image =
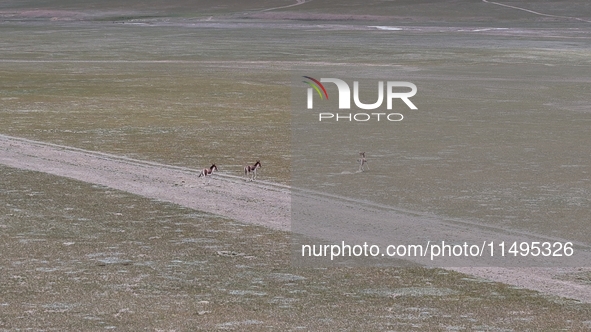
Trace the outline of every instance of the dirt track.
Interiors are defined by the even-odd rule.
[[[262,181],[248,182],[239,177],[225,174],[217,174],[209,184],[201,178],[197,178],[198,171],[191,169],[132,159],[113,155],[7,136],[0,135],[0,164],[17,168],[48,173],[104,186],[222,216],[245,223],[263,225],[274,229],[289,230],[291,217],[291,195],[289,187]],[[572,298],[591,303],[591,286],[569,280],[568,276],[589,271],[589,268],[556,268],[552,269],[534,268],[495,268],[466,267],[452,269],[474,275],[550,294]],[[421,222],[430,228],[437,227],[448,232],[463,232],[462,235],[476,239],[482,236],[482,232],[470,234],[466,225],[456,225],[433,219],[426,220],[420,216],[404,215],[395,211],[388,211],[389,220],[402,224],[410,221],[420,229]],[[326,208],[327,204],[332,207],[331,213],[362,214],[354,206],[360,202],[341,200],[337,198],[298,192],[298,199],[309,199],[311,208],[318,202],[315,212]],[[322,238],[323,229],[319,226],[318,230],[312,230],[313,234],[318,234]],[[401,236],[409,237],[416,236],[411,229]],[[491,236],[500,234],[493,229],[485,231]],[[363,209],[366,217],[368,209],[372,209],[372,205],[365,205]],[[348,233],[346,227],[342,234]]]

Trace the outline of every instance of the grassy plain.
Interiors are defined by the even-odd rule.
[[[371,6],[354,1],[316,1],[284,10],[285,15],[317,14],[390,16],[315,21],[258,19],[243,19],[260,9],[291,4],[286,1],[230,2],[174,3],[168,7],[152,7],[100,1],[83,7],[73,1],[3,2],[3,20],[0,24],[0,133],[195,168],[216,162],[222,171],[238,175],[243,164],[263,159],[262,179],[285,183],[290,182],[290,71],[293,67],[334,65],[365,68],[378,74],[381,66],[401,65],[430,81],[432,91],[437,91],[434,81],[451,90],[443,78],[461,74],[462,65],[527,64],[537,66],[565,66],[583,73],[589,68],[589,23],[538,16],[478,2],[451,2],[380,1]],[[245,225],[123,193],[46,175],[1,168],[1,204],[0,329],[90,330],[113,327],[124,329],[345,330],[477,330],[500,331],[591,329],[590,306],[434,269],[295,269],[289,266],[289,234]],[[516,205],[525,197],[511,177],[489,172],[489,178],[467,172],[480,167],[466,160],[466,178],[455,179],[451,169],[440,169],[427,158],[446,149],[432,139],[412,176],[432,180],[436,187],[401,181],[400,207],[460,218],[482,218],[505,223],[507,201]],[[564,217],[542,212],[517,217],[565,219],[564,234],[581,221],[590,205],[588,175],[589,136],[577,136],[588,122],[589,110],[581,97],[566,105],[546,105],[545,119],[567,108],[568,118],[553,130],[573,145],[570,151],[557,151],[550,141],[537,146],[549,160],[580,158],[577,167],[563,170],[564,194],[529,203],[568,214]],[[489,143],[499,137],[505,145],[522,147],[519,130],[542,131],[547,129],[535,112],[508,115],[514,122],[496,132],[484,122],[486,114],[469,113],[494,93],[508,93],[498,86],[491,90],[478,90],[467,80],[459,80],[471,94],[463,113],[470,116],[474,160],[502,160],[506,151]],[[530,9],[586,18],[588,7],[584,2],[519,2]],[[540,94],[589,95],[588,81],[580,81],[575,91],[571,81]],[[444,133],[458,130],[459,115],[431,110],[423,114],[454,120],[432,127]],[[371,25],[397,25],[403,23],[413,30],[394,33],[367,28]],[[398,140],[401,150],[414,150],[424,142]],[[482,28],[514,26],[512,31],[474,31]],[[22,13],[31,9],[71,11],[40,14]],[[521,107],[517,96],[509,94],[508,102]],[[472,186],[472,192],[461,194],[464,181]],[[73,10],[84,13],[71,20]],[[485,193],[481,186],[497,185]]]
[[[261,227],[243,224],[102,187],[45,174],[1,167],[0,172],[1,189],[0,224],[0,331],[29,329],[51,331],[78,330],[191,330],[282,331],[310,330],[317,331],[354,330],[388,331],[525,331],[554,330],[584,331],[590,328],[591,306],[475,278],[446,270],[415,268],[313,268],[299,269],[289,266],[290,234]]]

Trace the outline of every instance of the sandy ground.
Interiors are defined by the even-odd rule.
[[[0,135],[0,164],[22,169],[43,172],[104,186],[222,216],[246,223],[261,225],[280,230],[290,230],[292,194],[300,202],[309,202],[311,212],[329,209],[327,213],[348,216],[379,219],[384,217],[369,203],[360,208],[356,205],[363,203],[341,198],[323,196],[319,194],[293,190],[287,186],[262,181],[250,182],[241,177],[219,173],[209,181],[197,177],[199,171],[191,169],[132,159],[113,155],[7,136]],[[577,281],[576,275],[590,271],[591,268],[576,267],[566,268],[530,268],[463,267],[451,269],[480,277],[546,293],[575,299],[584,302],[591,303],[591,285]],[[459,234],[463,237],[476,240],[484,235],[493,238],[503,232],[493,229],[481,229],[477,232],[469,231],[475,225],[457,224],[418,215],[409,215],[387,210],[388,227],[393,227],[392,222],[402,225],[411,222],[418,227],[411,229],[407,227],[397,227],[403,238],[419,237],[416,231],[427,227],[441,234]],[[334,224],[323,228],[306,230],[307,235],[316,234],[323,239],[323,232]],[[353,226],[341,228],[343,239],[350,235]],[[585,262],[590,260],[584,255]],[[384,232],[378,228],[377,233]]]

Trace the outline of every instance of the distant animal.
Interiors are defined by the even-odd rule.
[[[360,152],[359,154],[360,158],[358,159],[359,165],[359,172],[363,172],[365,168],[366,166],[368,171],[369,170],[369,166],[368,166],[366,157],[365,156],[365,152]]]
[[[214,171],[218,171],[217,165],[213,164],[208,168],[204,168],[201,172],[198,177],[203,177],[208,179],[208,184],[211,179],[211,174],[212,176]]]
[[[252,181],[256,179],[256,175],[257,169],[263,167],[258,159],[254,165],[248,165],[244,166],[244,176],[248,178],[250,175],[250,180]]]

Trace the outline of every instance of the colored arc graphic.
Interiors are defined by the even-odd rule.
[[[322,100],[323,98],[323,96],[319,88],[315,85],[307,81],[303,81],[303,83],[305,83],[309,85],[316,90],[319,95]]]
[[[322,83],[315,79],[311,77],[307,76],[302,76],[316,83],[316,85],[314,85],[311,83],[306,81],[302,81],[305,83],[309,85],[315,89],[322,99],[323,97],[318,87],[320,87],[324,93],[324,95],[328,101],[328,95],[326,90],[322,84]]]

